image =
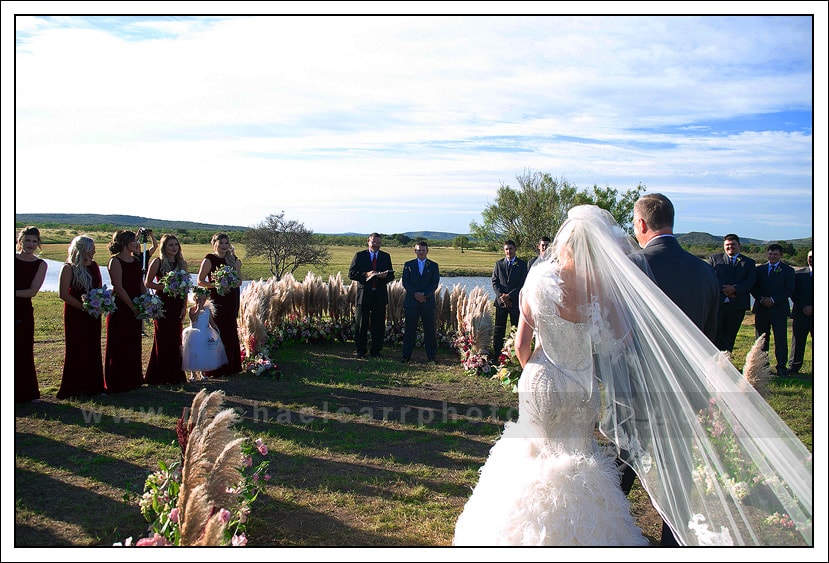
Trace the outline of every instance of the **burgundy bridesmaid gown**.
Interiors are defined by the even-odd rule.
[[[228,363],[217,370],[204,372],[209,377],[218,377],[242,372],[240,343],[238,333],[237,319],[240,307],[240,288],[235,288],[228,294],[224,296],[219,295],[215,288],[211,288],[211,299],[215,307],[216,313],[214,319],[218,327],[220,334],[228,359]],[[211,253],[205,256],[211,263],[210,274],[207,279],[212,282],[212,273],[226,264],[225,259]]]
[[[40,395],[34,360],[34,314],[31,298],[15,297],[14,370],[14,388],[15,402],[27,402],[39,399]],[[15,257],[15,265],[14,276],[15,290],[29,289],[43,260],[39,259],[29,262]]]
[[[181,384],[186,382],[186,375],[182,368],[182,328],[181,315],[186,304],[183,298],[171,296],[160,290],[155,293],[164,302],[165,316],[159,319],[154,319],[154,342],[144,380],[148,384]],[[159,270],[155,279],[159,284],[163,280],[164,274]]]
[[[62,379],[57,399],[82,396],[95,396],[104,392],[104,383],[102,357],[101,332],[102,323],[101,318],[96,318],[85,311],[64,303],[65,351]],[[99,265],[93,261],[87,268],[92,279],[92,288],[102,288],[102,279]],[[70,282],[69,294],[81,301],[84,290]]]
[[[107,317],[106,325],[107,329],[104,369],[104,385],[107,393],[123,392],[140,387],[143,383],[141,320],[136,318],[129,306],[116,296],[117,309]],[[131,300],[141,294],[142,280],[141,263],[137,258],[128,263],[118,257],[114,257],[121,262],[122,276],[122,285]]]

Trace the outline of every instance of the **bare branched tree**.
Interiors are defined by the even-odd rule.
[[[330,262],[330,253],[325,247],[314,240],[313,232],[297,221],[285,219],[283,211],[277,215],[270,215],[261,223],[248,230],[245,235],[245,249],[247,255],[264,257],[268,260],[271,273],[278,281],[287,273],[293,274],[301,265],[317,266],[324,267]]]

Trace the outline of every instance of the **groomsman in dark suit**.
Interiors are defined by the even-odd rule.
[[[755,314],[755,338],[765,335],[764,351],[768,351],[770,334],[773,330],[775,342],[776,371],[779,376],[787,376],[786,366],[788,358],[787,322],[790,311],[789,299],[793,294],[795,287],[795,274],[794,269],[781,261],[783,248],[777,243],[767,246],[768,264],[756,265],[756,277],[755,284],[751,292],[755,299],[753,310]]]
[[[496,307],[494,329],[493,348],[491,358],[496,361],[501,353],[506,333],[507,318],[512,326],[517,326],[519,318],[519,297],[520,291],[524,284],[528,270],[526,262],[516,257],[516,246],[513,240],[506,240],[503,245],[505,259],[496,261],[492,275],[492,285],[495,296],[495,303]]]
[[[404,299],[405,332],[403,342],[401,362],[409,362],[415,346],[416,335],[418,320],[422,321],[424,333],[424,346],[428,362],[434,361],[437,350],[436,327],[436,307],[435,294],[440,281],[439,264],[427,259],[428,245],[426,241],[418,241],[414,246],[416,258],[405,263],[402,276],[402,284],[406,293]]]
[[[356,355],[360,358],[364,358],[368,350],[367,340],[369,329],[371,334],[371,347],[370,352],[372,357],[380,357],[385,335],[385,314],[388,301],[387,284],[394,279],[390,255],[380,250],[382,238],[377,232],[368,236],[368,249],[355,253],[349,269],[349,278],[357,283],[355,315],[355,333]]]
[[[643,195],[635,204],[633,222],[635,236],[643,251],[643,255],[651,271],[654,281],[662,290],[692,321],[712,342],[716,334],[720,287],[714,269],[709,264],[681,248],[673,233],[675,213],[672,202],[661,193]],[[677,541],[667,523],[663,520],[661,546],[679,546]],[[622,488],[626,495],[630,492],[636,473],[626,464],[621,483]],[[676,471],[689,476],[693,467],[677,467]],[[673,501],[679,503],[683,502],[685,492],[679,491]],[[691,439],[687,436],[679,436],[683,439]],[[695,407],[703,408],[705,404]]]
[[[788,365],[788,376],[797,376],[802,366],[807,336],[811,334],[813,339],[813,304],[814,300],[813,271],[813,252],[810,248],[807,257],[808,268],[797,271],[795,275],[795,287],[792,297],[793,304],[792,313],[792,349]]]
[[[724,253],[711,255],[708,261],[714,269],[721,289],[719,304],[716,334],[714,344],[721,350],[732,352],[736,338],[747,310],[750,310],[750,292],[754,285],[756,277],[756,264],[754,260],[740,254],[741,246],[739,238],[736,234],[726,234],[723,243]]]
[[[547,236],[540,237],[537,247],[538,249],[538,254],[529,260],[528,265],[528,270],[532,268],[535,263],[541,258],[546,251],[551,241],[551,239]]]

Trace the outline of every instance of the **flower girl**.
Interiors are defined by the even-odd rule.
[[[191,326],[185,329],[182,334],[182,369],[190,373],[189,380],[194,382],[197,378],[203,381],[207,379],[202,372],[215,370],[228,362],[224,346],[221,340],[214,318],[214,308],[210,298],[210,291],[206,288],[196,286],[193,290],[194,303],[188,310]]]

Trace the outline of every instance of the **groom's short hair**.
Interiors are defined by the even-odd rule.
[[[635,210],[641,219],[643,219],[648,228],[655,231],[667,229],[673,230],[675,211],[672,203],[665,195],[658,193],[643,195],[635,204]]]

